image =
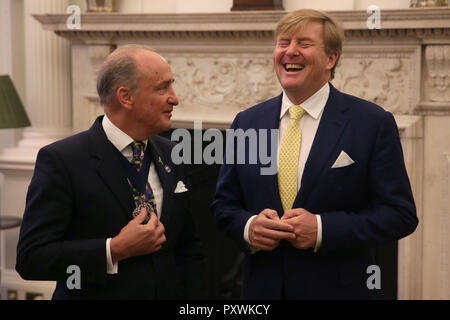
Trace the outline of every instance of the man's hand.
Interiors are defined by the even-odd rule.
[[[162,245],[166,240],[164,233],[165,230],[163,225],[156,216],[154,212],[151,212],[150,219],[147,224],[142,224],[147,216],[146,208],[142,208],[140,213],[123,228],[117,236],[111,239],[110,244],[111,255],[113,263],[123,260],[130,257],[153,253],[161,249]]]
[[[280,220],[280,219],[276,211],[269,209],[265,209],[254,218],[250,224],[249,229],[249,237],[251,246],[256,249],[271,251],[277,247],[281,239],[288,239],[292,240],[295,239],[295,234],[293,233],[294,227]]]
[[[281,219],[281,221],[285,222],[293,227],[296,238],[288,241],[297,249],[305,249],[314,248],[316,244],[318,228],[317,223],[317,219],[315,215],[302,208],[293,209],[286,211]]]

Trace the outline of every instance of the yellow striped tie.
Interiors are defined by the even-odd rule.
[[[290,122],[288,127],[283,137],[279,157],[278,178],[279,190],[283,208],[284,211],[291,209],[298,191],[298,168],[301,140],[300,118],[305,114],[305,110],[300,106],[293,106],[289,108]]]

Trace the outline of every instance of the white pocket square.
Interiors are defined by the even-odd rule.
[[[354,162],[348,154],[342,150],[340,154],[335,162],[332,167],[333,168],[339,168],[343,167],[348,166],[354,163]]]
[[[188,190],[185,186],[183,182],[184,181],[178,181],[176,188],[175,187],[174,193],[182,193],[188,191]]]

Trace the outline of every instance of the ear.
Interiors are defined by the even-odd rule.
[[[339,54],[337,52],[333,52],[333,53],[328,54],[328,66],[330,70],[334,67],[338,58]]]
[[[116,92],[116,98],[120,105],[126,109],[128,110],[132,110],[134,102],[134,98],[129,88],[125,87],[119,87]]]

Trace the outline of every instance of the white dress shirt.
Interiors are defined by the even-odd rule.
[[[305,165],[311,149],[323,112],[325,106],[329,96],[330,90],[328,82],[313,95],[303,102],[301,106],[306,112],[300,120],[300,125],[302,136],[298,167],[298,190],[301,188],[301,181]],[[282,102],[280,114],[279,137],[278,149],[277,153],[279,158],[280,147],[284,135],[290,123],[290,119],[288,111],[290,107],[294,106],[283,90]],[[322,227],[320,215],[316,215],[318,227],[316,245],[314,249],[315,253],[319,249],[322,241]],[[248,235],[250,223],[257,215],[253,215],[247,222],[244,229],[244,238],[246,242],[250,244],[250,240]]]
[[[109,141],[130,161],[132,160],[132,149],[130,145],[134,140],[112,123],[106,115],[105,115],[102,122],[102,126]],[[156,203],[158,219],[162,211],[163,191],[154,163],[152,161],[149,172],[148,180],[152,188]],[[107,266],[107,274],[113,274],[118,273],[118,264],[117,262],[113,264],[112,261],[110,246],[110,242],[111,238],[108,238],[106,242]],[[145,145],[144,151],[147,146],[147,141],[143,141]]]

